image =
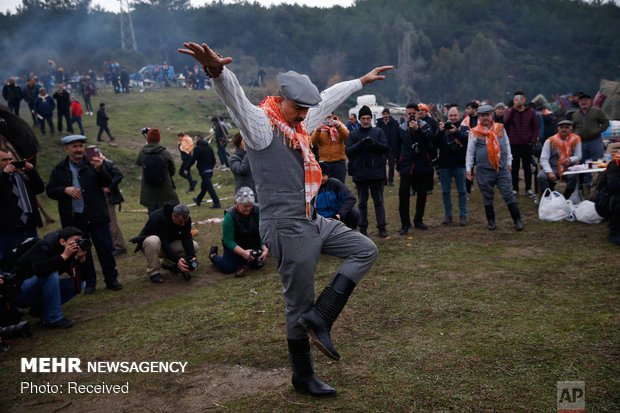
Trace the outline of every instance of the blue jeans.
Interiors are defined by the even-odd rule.
[[[598,138],[591,141],[585,142],[582,141],[582,163],[589,159],[593,161],[597,160],[603,157],[604,153],[604,148],[602,138]],[[583,174],[583,184],[590,187],[592,180],[592,174]]]
[[[18,307],[32,307],[36,311],[40,310],[42,314],[43,323],[53,323],[63,319],[61,305],[76,295],[73,287],[71,278],[66,278],[60,279],[58,272],[54,271],[48,275],[43,277],[32,276],[24,281],[21,287],[21,293],[16,302]]]
[[[224,146],[217,144],[217,148],[218,156],[219,157],[221,166],[225,166],[229,168],[230,168],[229,162],[228,159],[228,155],[226,151]]]
[[[232,273],[238,270],[245,262],[243,258],[228,248],[224,246],[224,252],[222,256],[217,255],[217,254],[210,258],[212,262],[218,269],[220,271],[227,274]],[[250,267],[254,269],[261,268],[262,265],[259,266],[255,260],[250,262]]]
[[[458,193],[459,215],[461,217],[467,217],[467,203],[466,180],[466,172],[465,168],[440,168],[440,178],[445,216],[452,216],[451,185],[453,176],[455,181],[456,187]]]
[[[82,123],[82,118],[78,116],[74,116],[71,118],[71,122],[70,126],[72,127],[72,125],[75,121],[78,124],[80,131],[81,134],[84,135],[84,131]]]
[[[36,229],[31,229],[13,233],[6,233],[0,234],[0,260],[4,255],[4,254],[12,248],[17,245],[17,243],[29,237],[38,237]]]

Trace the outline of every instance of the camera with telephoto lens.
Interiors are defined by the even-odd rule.
[[[149,131],[152,129],[150,128],[146,127],[142,129],[141,132],[145,137]]]
[[[81,239],[76,239],[75,242],[78,246],[78,247],[84,251],[85,251],[89,250],[92,246],[90,239],[86,238],[79,238]]]
[[[444,123],[444,130],[448,131],[448,130],[452,129],[455,125],[450,121],[448,121]]]

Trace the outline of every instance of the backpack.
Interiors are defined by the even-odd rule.
[[[145,183],[151,186],[161,186],[164,182],[166,177],[167,169],[166,169],[163,157],[157,153],[146,153],[143,160],[142,171],[142,178]]]

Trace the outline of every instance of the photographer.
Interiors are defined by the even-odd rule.
[[[226,210],[223,225],[223,240],[224,252],[223,256],[218,255],[217,246],[212,247],[209,256],[214,265],[223,273],[231,273],[237,271],[234,277],[242,277],[249,268],[257,269],[263,266],[269,250],[262,242],[259,231],[259,208],[255,203],[253,191],[247,187],[242,187],[235,194],[235,205]]]
[[[11,152],[5,149],[0,149],[0,197],[2,201],[0,205],[0,260],[5,252],[26,237],[37,237],[37,227],[42,227],[42,221],[38,210],[35,195],[44,192],[44,184],[34,166],[26,161],[16,161]]]
[[[24,281],[21,286],[21,294],[16,299],[16,305],[23,308],[30,307],[31,314],[42,318],[43,324],[51,328],[67,328],[73,326],[73,321],[63,317],[61,305],[79,293],[81,288],[81,274],[87,273],[88,269],[86,255],[90,248],[90,242],[78,228],[71,226],[49,233],[18,259],[18,266],[24,271],[31,271],[32,276]],[[68,278],[58,278],[63,273],[70,274]]]
[[[327,175],[331,178],[335,178],[344,183],[346,178],[346,166],[345,143],[349,136],[349,131],[332,112],[325,119],[319,127],[315,129],[311,136],[311,141],[314,146],[318,145],[318,149],[321,165],[327,168]]]
[[[420,229],[428,229],[423,222],[428,187],[429,177],[433,175],[433,166],[431,162],[435,149],[432,144],[432,140],[435,134],[431,124],[422,119],[428,111],[414,110],[415,105],[409,104],[407,108],[409,118],[408,129],[400,134],[400,147],[398,157],[398,170],[400,174],[399,199],[399,212],[402,225],[400,235],[407,235],[411,227],[411,222],[409,209],[410,189],[413,184],[417,197],[416,204],[416,213],[414,219],[414,227]]]
[[[139,235],[130,241],[137,244],[135,252],[142,250],[147,262],[146,272],[153,283],[163,283],[164,281],[159,271],[160,263],[159,258],[164,258],[161,267],[173,273],[183,273],[185,279],[190,279],[190,272],[197,268],[196,251],[199,245],[192,240],[191,227],[191,220],[188,207],[175,201],[170,201],[165,203],[163,207],[151,213],[147,222]]]
[[[463,226],[467,225],[467,201],[465,160],[467,147],[469,127],[461,126],[460,115],[458,107],[451,107],[448,112],[448,121],[444,123],[439,123],[439,132],[434,139],[434,144],[439,150],[439,155],[438,162],[444,209],[444,219],[443,224],[448,226],[452,221],[452,201],[450,195],[452,178],[454,178],[458,194],[459,216],[459,225]]]

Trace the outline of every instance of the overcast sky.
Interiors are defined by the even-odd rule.
[[[301,4],[313,7],[330,7],[334,5],[340,5],[344,7],[351,6],[355,0],[257,0],[257,2],[267,6],[275,4],[285,3],[292,4]],[[120,11],[120,4],[118,0],[91,0],[91,6],[99,5],[106,10],[116,12]],[[16,12],[16,7],[22,4],[22,0],[0,0],[0,12],[5,12],[8,10],[12,12]],[[190,3],[195,6],[202,5],[213,2],[210,0],[190,0]],[[234,3],[234,0],[224,0],[224,3]]]

